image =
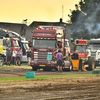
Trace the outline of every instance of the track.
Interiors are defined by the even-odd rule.
[[[68,78],[52,79],[38,80],[28,81],[12,82],[1,82],[0,85],[0,100],[100,100],[100,76],[91,76],[87,77],[82,77]]]
[[[0,82],[0,100],[100,100],[100,76],[98,75],[94,76],[86,76],[82,77],[66,78],[60,78],[48,79],[40,80],[22,81],[16,81]],[[21,67],[23,66],[17,67],[17,66],[13,68],[0,68],[0,78],[9,77],[18,77],[25,76],[25,72],[30,72],[32,71],[31,67]],[[87,74],[92,73],[91,71],[83,72],[74,71],[68,72],[56,73],[55,69],[49,72],[47,72],[42,70],[39,70],[35,71],[35,73],[36,76],[49,75],[65,75],[72,74],[89,73]]]
[[[28,67],[21,68],[21,65],[20,68],[15,67],[13,68],[0,68],[0,78],[4,78],[13,77],[18,77],[25,76],[25,72],[32,72],[31,66],[30,68]],[[50,75],[61,75],[74,74],[87,73],[88,74],[93,72],[89,71],[85,72],[84,71],[80,72],[76,71],[70,71],[72,72],[66,71],[65,71],[61,73],[56,73],[56,71],[55,70],[49,71],[43,71],[42,69],[40,70],[34,71],[36,76]]]

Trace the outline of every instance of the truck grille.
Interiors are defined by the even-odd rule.
[[[96,56],[96,52],[91,52],[91,56],[94,57]]]
[[[38,52],[38,58],[41,59],[47,60],[47,52]]]
[[[47,61],[47,56],[48,52],[38,52],[37,55],[34,55],[34,59],[37,59],[37,63],[40,64],[45,64],[49,61]]]

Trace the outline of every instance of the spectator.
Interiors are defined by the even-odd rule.
[[[23,52],[21,48],[21,53],[20,62],[20,66],[21,64]]]
[[[30,59],[31,61],[30,54],[31,52],[28,48],[27,54],[28,66],[30,66]]]
[[[12,54],[13,65],[15,66],[16,64],[16,53],[17,53],[14,47]]]
[[[11,60],[11,57],[12,53],[10,49],[11,48],[8,48],[7,53],[7,63],[10,67]]]
[[[78,56],[77,49],[74,54],[73,52],[72,59],[79,59],[79,54]]]
[[[20,67],[20,64],[21,52],[20,48],[18,48],[16,55],[16,66],[18,64]]]
[[[58,71],[56,72],[62,72],[62,63],[63,53],[62,55],[61,50],[58,50],[58,53],[56,55],[57,61],[57,65]]]

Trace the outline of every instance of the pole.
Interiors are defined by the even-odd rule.
[[[63,4],[62,6],[62,21],[63,19]]]

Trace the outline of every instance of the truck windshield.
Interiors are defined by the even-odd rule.
[[[25,49],[26,50],[30,49],[29,48],[27,43],[23,43],[23,45]]]
[[[34,48],[46,48],[55,49],[56,47],[56,40],[43,40],[37,39],[33,39],[33,44]]]
[[[86,46],[77,46],[77,51],[80,52],[85,52],[86,48]]]
[[[15,47],[19,46],[18,41],[19,40],[13,40],[14,45]]]

